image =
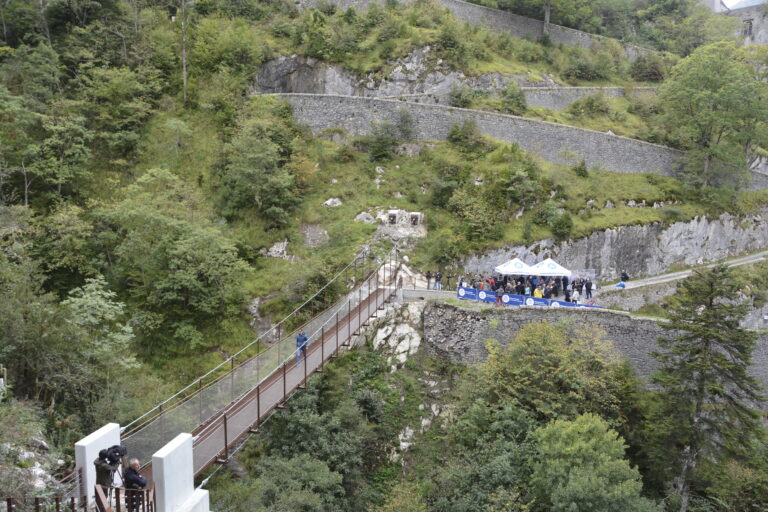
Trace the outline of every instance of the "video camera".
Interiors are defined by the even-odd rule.
[[[106,457],[109,463],[113,465],[119,463],[122,457],[127,454],[127,448],[123,445],[114,445],[107,449],[107,453]]]

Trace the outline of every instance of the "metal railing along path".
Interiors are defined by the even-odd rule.
[[[287,320],[299,312],[300,308],[258,338],[249,348],[268,334],[278,339],[269,348],[241,363],[235,363],[236,356],[243,353],[245,348],[224,363],[230,367],[228,372],[203,385],[202,379],[213,375],[213,370],[195,381],[198,386],[189,386],[126,427],[130,431],[123,439],[131,455],[145,462],[150,460],[153,453],[181,432],[192,432],[198,436],[198,445],[204,438],[220,436],[223,444],[223,419],[225,411],[237,412],[233,407],[244,404],[257,388],[264,391],[264,412],[273,409],[276,393],[295,389],[296,374],[287,370],[292,360],[295,366],[295,344],[294,329],[285,337],[281,328]],[[395,290],[395,276],[399,258],[396,249],[385,256],[383,262],[361,282],[357,276],[367,270],[363,265],[371,262],[365,253],[361,254],[320,291],[335,281],[346,284],[352,280],[357,285],[332,306],[302,325],[309,338],[309,372],[314,371],[315,351],[320,350],[322,357],[328,347],[328,333],[337,333],[342,344],[349,335],[348,329],[357,330]],[[242,430],[238,422],[247,415],[260,412],[262,403],[248,404],[246,413],[233,416],[233,431],[227,423],[227,436],[230,445],[235,438],[228,433]],[[284,385],[273,384],[280,378],[279,369],[285,374]],[[210,432],[209,427],[216,424],[222,428]],[[196,460],[201,449],[195,445]],[[326,342],[318,345],[325,332]],[[383,299],[388,290],[390,295]],[[333,326],[341,324],[338,330]]]
[[[313,334],[314,341],[308,346],[305,359],[295,352],[271,375],[250,392],[220,414],[197,433],[194,446],[194,468],[197,475],[217,461],[225,462],[229,457],[229,451],[243,436],[258,430],[261,422],[276,408],[280,408],[298,388],[303,388],[309,376],[315,372],[320,371],[326,362],[336,356],[341,347],[350,346],[352,340],[376,313],[396,292],[396,286],[380,286],[376,273],[368,279],[370,286],[364,288],[362,299],[355,304],[350,300]]]

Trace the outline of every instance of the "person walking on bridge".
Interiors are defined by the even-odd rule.
[[[297,355],[297,359],[296,366],[300,366],[302,359],[302,355],[306,360],[306,348],[308,344],[308,338],[303,329],[299,329],[296,338]]]

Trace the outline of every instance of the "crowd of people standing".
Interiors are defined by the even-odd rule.
[[[464,277],[459,278],[458,286],[468,287],[495,292],[499,300],[504,293],[508,293],[537,298],[550,299],[556,299],[562,295],[564,301],[578,303],[592,299],[594,286],[590,277],[577,277],[572,280],[567,277],[506,276],[490,276],[486,277],[478,275],[468,279]]]

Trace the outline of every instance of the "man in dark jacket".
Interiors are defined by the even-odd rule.
[[[590,278],[588,277],[585,282],[586,298],[588,299],[592,298],[592,290],[593,284]]]
[[[107,457],[108,451],[104,449],[99,452],[99,457],[94,462],[96,473],[96,484],[102,486],[106,496],[110,496],[112,486],[113,488],[114,472],[119,468],[119,462],[111,464]],[[101,507],[99,507],[100,512],[105,512],[101,511]]]
[[[99,457],[94,462],[96,470],[96,483],[104,487],[108,488],[113,486],[114,473],[118,468],[119,463],[110,464],[109,460],[107,458],[107,450],[104,449],[99,452]]]
[[[139,509],[143,499],[143,493],[139,492],[141,490],[145,488],[147,484],[146,478],[142,477],[139,472],[140,468],[140,463],[138,459],[132,457],[128,468],[125,472],[124,479],[125,488],[128,490],[127,495],[127,499],[129,512],[137,512]]]
[[[306,349],[308,342],[308,338],[304,331],[300,329],[297,334],[296,340],[297,354],[297,358],[296,367],[300,364],[302,359],[302,355],[306,360]]]

